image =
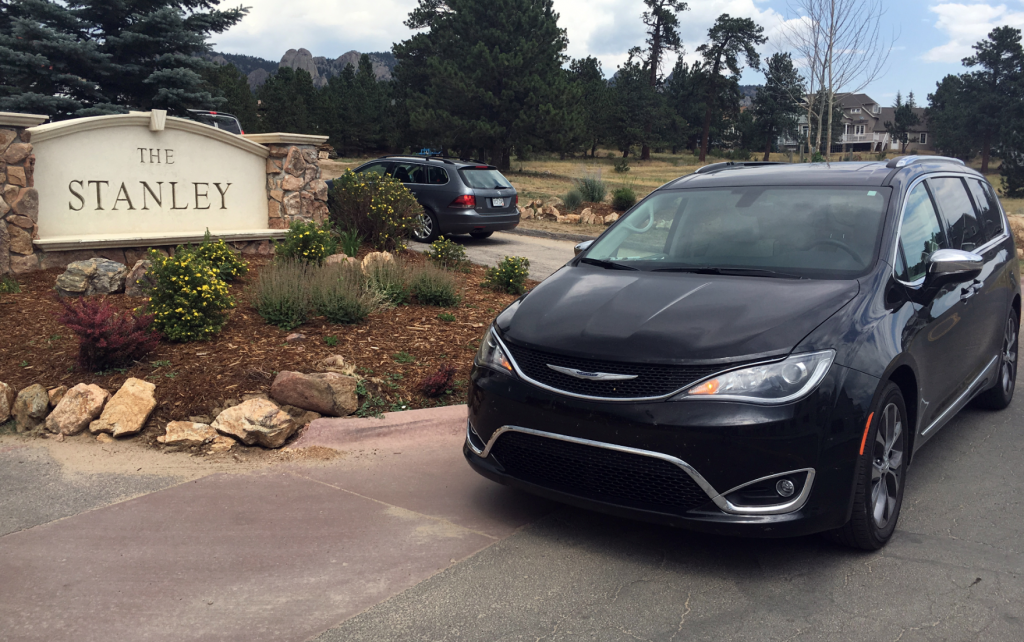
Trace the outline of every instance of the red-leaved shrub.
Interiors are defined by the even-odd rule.
[[[456,373],[456,368],[449,364],[443,364],[435,373],[424,378],[419,384],[420,391],[427,397],[437,397],[443,394],[451,388],[453,378]]]
[[[79,342],[78,366],[84,370],[99,371],[128,365],[142,358],[156,347],[160,340],[160,335],[151,329],[153,315],[148,314],[140,315],[130,312],[118,313],[116,307],[104,299],[81,298],[72,302],[62,299],[58,299],[63,309],[58,315],[58,321],[66,326],[78,336]]]

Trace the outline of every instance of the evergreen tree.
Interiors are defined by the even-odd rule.
[[[510,165],[511,147],[528,140],[543,124],[544,119],[565,109],[558,96],[564,89],[565,77],[561,68],[567,43],[565,31],[558,26],[552,0],[418,0],[405,25],[421,31],[393,48],[398,63],[395,72],[405,98],[411,136],[420,143],[467,152],[483,148],[490,152],[491,162],[506,170]]]
[[[222,98],[218,103],[217,109],[234,115],[239,121],[245,132],[254,133],[258,131],[257,116],[257,101],[249,87],[247,79],[234,64],[215,65],[203,71],[203,76],[210,87],[210,94]]]
[[[975,54],[963,59],[964,66],[978,69],[970,73],[971,81],[974,91],[974,128],[979,139],[982,157],[981,170],[983,174],[987,171],[991,150],[999,141],[1004,125],[1016,124],[1021,117],[1024,79],[1024,50],[1021,43],[1021,30],[1004,26],[992,30],[986,39],[974,45]]]
[[[260,101],[259,130],[266,132],[288,132],[306,134],[317,134],[320,130],[318,118],[322,113],[319,103],[319,95],[309,73],[304,70],[296,70],[289,67],[282,67],[260,87],[257,96]]]
[[[930,133],[933,137],[933,145],[940,153],[967,161],[973,157],[978,148],[977,140],[975,105],[975,88],[973,80],[968,74],[961,75],[948,75],[938,82],[935,92],[928,95],[929,105],[926,112]]]
[[[661,67],[666,52],[678,52],[681,46],[681,41],[678,31],[679,24],[678,13],[689,9],[687,4],[681,0],[643,0],[648,10],[642,14],[642,21],[647,28],[646,55],[640,54],[640,58],[648,70],[650,91],[657,92],[662,84]],[[644,140],[641,151],[641,160],[650,160],[650,140],[654,124],[653,119],[644,123]]]
[[[905,153],[906,148],[910,141],[910,129],[919,124],[920,120],[913,110],[915,106],[912,92],[908,97],[908,101],[904,102],[900,92],[898,91],[894,106],[894,121],[886,121],[884,125],[892,140],[901,143],[901,153]]]
[[[580,106],[583,112],[582,135],[592,157],[596,155],[597,146],[605,140],[609,127],[610,91],[598,59],[593,57],[573,60],[570,64],[570,84],[578,86]]]
[[[358,153],[388,149],[397,142],[392,115],[390,83],[377,80],[373,72],[371,60],[367,54],[363,54],[359,59],[358,70],[349,65],[339,74],[331,78],[320,93],[325,112],[321,120],[325,133],[331,135],[331,143],[347,152]]]
[[[704,88],[707,79],[700,64],[687,65],[680,56],[666,81],[664,93],[666,113],[660,137],[668,146],[674,155],[680,149],[696,150],[699,142],[701,120],[703,116],[706,96]],[[719,123],[715,122],[712,127],[717,131]]]
[[[765,85],[759,89],[753,101],[753,112],[764,146],[763,161],[768,161],[775,141],[781,136],[795,136],[799,117],[803,111],[799,101],[805,92],[804,79],[798,72],[789,53],[775,53],[766,62]]]
[[[697,51],[702,55],[705,65],[709,72],[709,81],[707,85],[707,96],[700,158],[702,162],[706,159],[713,110],[727,108],[727,106],[717,104],[718,86],[723,69],[729,71],[737,82],[743,67],[740,61],[741,56],[745,58],[747,66],[757,69],[760,65],[760,58],[755,47],[765,43],[767,39],[763,34],[763,28],[748,18],[735,18],[723,13],[708,31],[708,43],[700,46]]]
[[[635,48],[630,51],[630,57],[618,70],[612,80],[611,138],[624,157],[628,157],[633,146],[650,147],[652,140],[652,133],[658,116],[660,97],[649,84],[649,67],[639,59],[639,49]]]

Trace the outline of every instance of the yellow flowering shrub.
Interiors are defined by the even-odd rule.
[[[314,265],[322,265],[326,258],[334,254],[337,248],[337,240],[332,233],[330,222],[320,227],[316,223],[295,220],[291,224],[284,240],[274,243],[276,258],[284,260],[292,260]]]
[[[529,274],[529,261],[526,257],[506,256],[494,267],[487,268],[483,285],[492,289],[518,295],[525,293],[525,282]]]
[[[150,250],[148,257],[152,264],[147,273],[152,284],[148,312],[154,315],[153,327],[169,340],[182,342],[208,340],[222,329],[228,318],[227,311],[236,305],[229,293],[227,285],[216,270],[205,260],[199,257],[194,250],[179,246],[174,255],[166,257],[154,250]]]
[[[248,263],[227,245],[223,239],[212,240],[209,230],[207,229],[202,244],[194,249],[196,255],[209,263],[223,280],[231,281],[248,273]]]
[[[377,250],[391,252],[405,248],[405,241],[410,235],[423,211],[422,207],[402,182],[389,176],[356,174],[349,170],[333,181],[328,201],[331,219],[338,229],[356,230],[358,234]]]

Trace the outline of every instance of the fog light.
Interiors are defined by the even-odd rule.
[[[776,489],[779,495],[783,497],[789,497],[793,495],[795,491],[795,486],[793,482],[788,479],[782,479],[777,482]]]

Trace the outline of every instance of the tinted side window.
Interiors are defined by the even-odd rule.
[[[381,176],[387,171],[387,163],[375,163],[356,170],[356,173]]]
[[[439,185],[449,183],[449,178],[445,169],[441,167],[429,166],[427,173],[427,179],[429,183]]]
[[[422,184],[427,182],[426,177],[426,168],[421,165],[409,163],[403,164],[396,164],[393,171],[393,176],[397,179],[404,183],[415,183]]]
[[[900,235],[900,240],[906,264],[902,273],[897,272],[897,277],[904,282],[912,282],[925,276],[928,260],[933,252],[947,246],[934,206],[924,183],[919,183],[908,196],[903,217]]]
[[[986,240],[990,240],[1002,234],[1003,230],[1002,219],[998,204],[992,191],[991,186],[976,179],[968,179],[967,183],[979,213],[979,219],[985,234]]]
[[[985,243],[986,238],[962,179],[953,177],[928,179],[940,211],[945,219],[950,245],[954,249],[971,251]]]

